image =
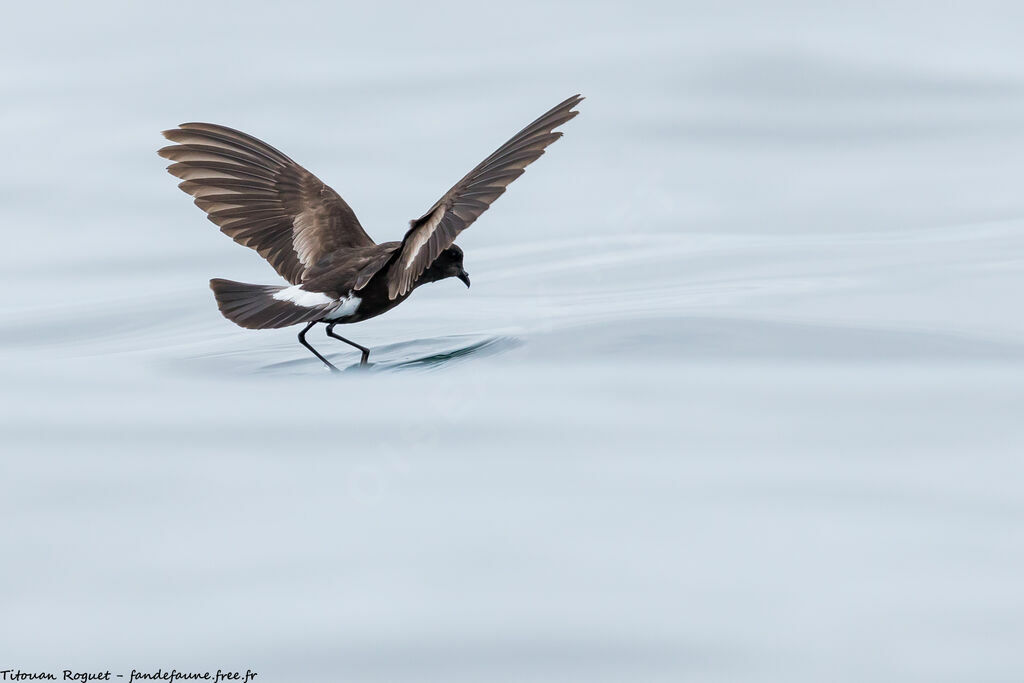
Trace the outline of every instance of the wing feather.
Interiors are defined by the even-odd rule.
[[[364,231],[354,213],[340,196],[311,173],[278,150],[254,137],[233,129],[209,123],[186,123],[162,134],[174,144],[158,150],[161,156],[173,162],[167,170],[182,181],[179,185],[223,232],[239,243],[256,250],[291,284],[300,284],[309,270],[325,255],[335,250],[371,246],[375,243]]]
[[[524,173],[526,167],[542,155],[546,147],[563,135],[552,130],[576,116],[578,112],[572,110],[583,98],[578,94],[561,103],[523,129],[479,164],[455,185],[420,218],[413,220],[388,273],[389,297],[394,299],[410,291],[416,281],[445,248],[451,245],[459,233],[467,228],[503,194],[510,183]]]

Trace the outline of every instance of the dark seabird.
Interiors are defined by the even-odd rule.
[[[578,94],[560,103],[514,136],[460,180],[425,213],[413,221],[402,240],[376,244],[363,229],[351,208],[335,191],[279,150],[240,131],[210,123],[186,123],[162,134],[176,144],[158,150],[159,155],[174,162],[167,170],[183,181],[179,185],[224,233],[263,256],[291,286],[258,285],[219,279],[209,281],[222,315],[240,326],[254,330],[305,324],[297,339],[332,370],[338,369],[306,341],[305,334],[317,323],[327,324],[326,334],[361,350],[361,365],[366,365],[370,350],[333,332],[336,325],[363,321],[395,308],[419,285],[455,276],[469,287],[471,281],[463,266],[463,251],[453,243],[458,234],[474,222],[562,133],[553,130],[578,115],[573,109],[583,98]]]

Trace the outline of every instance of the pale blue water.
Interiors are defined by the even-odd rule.
[[[1017,34],[1024,11],[1016,4],[620,3],[379,5],[182,3],[12,6],[0,28],[0,219],[6,252],[0,326],[0,549],[0,669],[257,669],[261,681],[1017,681],[1024,666],[1024,383],[1024,45]],[[284,330],[252,333],[220,318],[206,284],[211,276],[271,284],[277,277],[257,256],[218,233],[163,171],[158,131],[194,119],[240,127],[284,150],[342,193],[377,240],[394,239],[453,182],[524,124],[575,91],[588,96],[563,137],[460,240],[474,287],[451,281],[424,287],[394,312],[342,332],[373,349],[374,370],[332,376]],[[358,354],[315,333],[315,344],[346,368]]]

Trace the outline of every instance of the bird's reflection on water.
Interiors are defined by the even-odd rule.
[[[474,358],[492,356],[517,348],[523,344],[522,340],[509,336],[456,335],[414,340],[375,347],[371,362],[366,366],[359,366],[359,353],[347,353],[327,354],[328,358],[337,363],[347,373],[423,370],[433,370],[457,363],[465,362]],[[290,375],[297,370],[322,369],[318,359],[297,358],[292,360],[267,364],[255,371],[260,374],[284,371]],[[348,363],[350,356],[353,362]]]

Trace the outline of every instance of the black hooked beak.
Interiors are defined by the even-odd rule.
[[[457,276],[466,286],[468,289],[470,286],[470,281],[469,274],[463,269],[461,269]]]

